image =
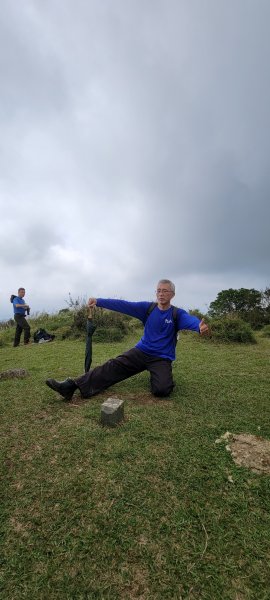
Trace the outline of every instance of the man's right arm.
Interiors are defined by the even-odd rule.
[[[30,308],[29,305],[25,304],[18,303],[18,304],[13,305],[17,308],[21,308],[25,309],[25,310]]]
[[[137,318],[142,321],[145,319],[146,312],[150,302],[131,302],[123,300],[115,299],[93,298],[89,298],[88,305],[91,309],[95,306],[122,313],[132,317]]]
[[[30,310],[30,306],[23,301],[22,302],[18,302],[19,298],[17,295],[17,297],[15,296],[13,300],[13,306],[14,308],[18,308],[26,310]]]

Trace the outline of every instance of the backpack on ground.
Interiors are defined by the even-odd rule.
[[[171,308],[173,308],[173,319],[175,331],[175,344],[177,344],[178,338],[178,333],[177,314],[178,309],[176,306],[172,305],[171,304]],[[151,313],[158,304],[157,302],[152,302],[148,308],[147,311],[147,319]]]
[[[53,334],[48,333],[45,329],[41,328],[34,333],[33,338],[34,342],[37,343],[41,343],[53,341],[55,339],[55,335]]]

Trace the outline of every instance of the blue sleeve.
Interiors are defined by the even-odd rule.
[[[190,330],[195,331],[199,333],[199,328],[200,320],[198,317],[194,316],[191,315],[184,310],[183,309],[179,309],[177,314],[177,318],[178,326],[179,330]]]
[[[144,323],[146,320],[147,310],[151,303],[149,302],[131,302],[123,300],[113,299],[109,299],[97,298],[97,306],[103,308],[115,311],[138,319]]]

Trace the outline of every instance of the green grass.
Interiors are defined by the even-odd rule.
[[[183,336],[177,348],[178,359],[174,365],[175,391],[168,400],[152,400],[148,390],[148,375],[144,373],[118,385],[88,401],[77,399],[68,404],[43,384],[49,375],[58,379],[82,374],[84,361],[84,342],[66,341],[13,349],[10,345],[0,348],[0,369],[25,368],[29,373],[28,378],[0,381],[1,409],[1,598],[8,600],[35,599],[164,600],[168,599],[211,600],[268,600],[270,596],[269,561],[270,518],[269,514],[270,476],[255,474],[247,469],[237,467],[223,444],[215,445],[215,440],[228,430],[235,433],[245,432],[270,438],[269,378],[269,339],[257,336],[258,345],[220,345],[201,341],[192,334]],[[116,395],[125,398],[125,422],[114,430],[100,427],[100,404],[105,398]],[[94,365],[132,346],[136,340],[130,337],[120,344],[94,344]]]

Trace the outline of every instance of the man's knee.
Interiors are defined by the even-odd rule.
[[[152,394],[156,396],[157,397],[164,397],[169,396],[173,389],[174,385],[173,383],[167,383],[169,384],[164,384],[152,385],[151,388]]]

